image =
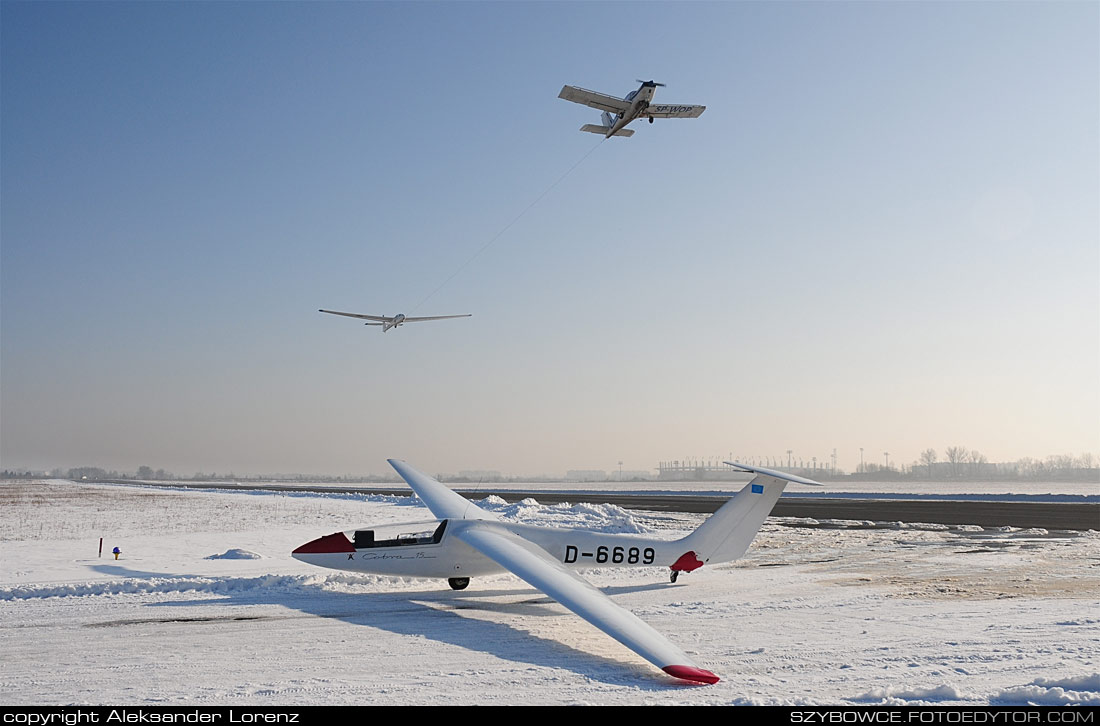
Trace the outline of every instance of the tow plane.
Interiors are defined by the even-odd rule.
[[[439,520],[364,528],[322,536],[295,549],[291,555],[301,561],[328,568],[384,575],[446,579],[453,590],[466,589],[472,577],[509,572],[535,587],[673,677],[701,684],[717,683],[720,677],[700,666],[664,636],[579,576],[574,570],[610,567],[668,567],[673,584],[680,574],[742,557],[788,482],[817,485],[814,481],[782,472],[726,462],[737,469],[757,475],[689,536],[673,541],[625,535],[507,523],[401,460],[389,459],[391,465]]]
[[[389,329],[398,327],[406,323],[458,318],[469,317],[473,314],[420,317],[408,317],[402,313],[394,316],[377,316],[319,309],[319,312],[342,316],[367,320],[366,325],[382,326],[385,334]]]
[[[652,124],[655,118],[697,118],[702,114],[706,107],[702,105],[652,104],[656,88],[666,85],[653,81],[637,81],[642,85],[621,99],[605,94],[574,86],[564,85],[558,97],[570,101],[591,107],[602,111],[602,124],[587,124],[581,127],[580,131],[603,134],[607,138],[614,136],[632,137],[634,130],[624,128],[634,120],[647,117]]]

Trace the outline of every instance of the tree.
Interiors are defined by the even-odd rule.
[[[987,457],[975,449],[970,452],[969,459],[972,476],[976,477],[980,476],[983,465],[987,463]]]
[[[960,474],[962,465],[969,459],[969,454],[965,446],[953,446],[946,449],[945,455],[951,467],[952,476],[957,478]]]
[[[937,460],[937,454],[935,450],[930,448],[922,452],[920,456],[920,460],[921,464],[927,467],[930,480],[932,477],[933,467]]]

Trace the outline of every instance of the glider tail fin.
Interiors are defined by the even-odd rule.
[[[726,462],[732,466],[758,474],[746,486],[703,523],[696,531],[684,539],[683,543],[704,563],[716,564],[741,558],[746,551],[789,481],[819,486],[817,482],[782,472]]]

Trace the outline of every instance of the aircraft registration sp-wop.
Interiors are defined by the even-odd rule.
[[[473,314],[421,317],[408,317],[403,314],[398,314],[394,316],[376,316],[320,309],[319,312],[367,320],[366,325],[379,325],[383,327],[383,332],[387,332],[389,329],[398,327],[406,323],[469,317]]]
[[[662,104],[653,104],[652,100],[657,87],[664,87],[663,83],[638,80],[641,86],[621,99],[608,95],[573,86],[564,85],[558,97],[603,111],[602,125],[588,124],[581,127],[580,131],[603,134],[607,138],[614,136],[632,137],[634,130],[624,128],[634,120],[640,118],[648,118],[651,124],[655,118],[698,118],[707,107],[700,105]]]
[[[735,560],[744,554],[788,482],[819,485],[814,481],[777,471],[727,462],[736,468],[758,475],[690,535],[675,542],[627,535],[507,523],[399,459],[387,460],[440,521],[369,527],[322,536],[293,550],[292,557],[311,564],[342,570],[396,576],[446,578],[452,589],[465,589],[472,577],[508,571],[527,582],[672,676],[697,683],[715,684],[720,677],[701,667],[655,629],[613,601],[573,571],[578,568],[669,566],[671,581],[702,566]]]

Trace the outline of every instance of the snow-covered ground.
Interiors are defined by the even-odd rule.
[[[591,571],[585,576],[724,679],[714,686],[691,686],[666,676],[624,647],[511,575],[476,578],[465,592],[452,592],[443,582],[354,575],[310,567],[289,557],[291,549],[322,534],[365,525],[433,518],[412,499],[403,497],[182,491],[52,481],[0,483],[0,702],[8,704],[178,704],[201,705],[401,704],[724,704],[1035,703],[1100,705],[1100,534],[899,524],[871,530],[858,523],[770,519],[742,561],[692,572],[671,586],[664,568]],[[513,504],[488,499],[482,505],[517,521],[676,537],[699,524],[702,516],[629,512],[612,506]]]

